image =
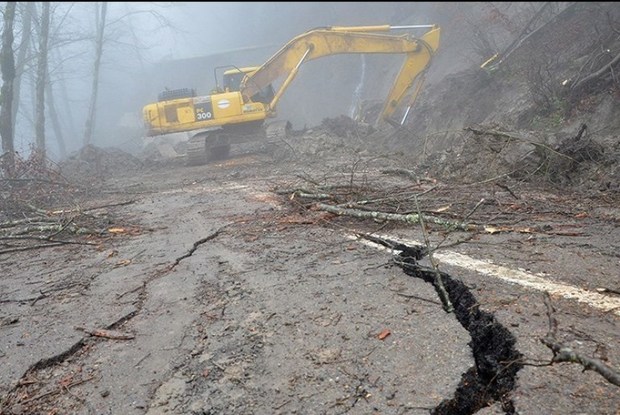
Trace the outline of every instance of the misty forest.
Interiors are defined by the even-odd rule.
[[[0,56],[0,414],[386,414],[481,415],[576,414],[619,415],[620,402],[620,4],[608,2],[2,2]]]

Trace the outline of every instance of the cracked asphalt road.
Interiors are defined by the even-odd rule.
[[[174,164],[107,182],[116,192],[104,195],[107,202],[133,199],[134,203],[105,208],[140,231],[116,236],[96,246],[67,245],[0,256],[1,268],[0,384],[1,414],[252,414],[427,413],[454,394],[463,374],[474,364],[469,334],[452,314],[445,313],[432,285],[407,275],[394,263],[392,253],[349,238],[351,231],[380,231],[394,237],[423,240],[418,227],[390,227],[291,208],[290,200],[273,192],[274,184],[293,183],[295,167],[283,165],[276,168],[266,157],[248,156],[206,166],[190,167]],[[549,328],[541,291],[443,262],[440,269],[463,282],[480,304],[516,337],[516,347],[529,363],[519,371],[516,388],[508,394],[513,410],[496,401],[477,411],[481,414],[618,414],[620,399],[617,387],[575,364],[546,365],[553,355],[539,340]],[[559,296],[553,298],[562,339],[585,354],[601,357],[612,367],[620,367],[618,314]],[[585,284],[571,269],[575,245],[568,235],[536,239],[536,251],[559,256],[558,262],[530,261],[527,272],[547,272],[550,277],[586,289],[618,282],[618,256],[585,254],[577,267],[591,270],[592,276]],[[515,254],[515,243],[529,249],[528,235],[481,235],[472,244],[461,244],[449,249],[517,269],[523,259]],[[602,222],[592,220],[589,239],[578,242],[597,249],[619,235],[614,221],[603,238],[598,230]],[[102,329],[134,337],[128,341],[90,335],[79,328]]]

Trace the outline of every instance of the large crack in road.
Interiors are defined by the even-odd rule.
[[[441,273],[442,280],[454,309],[455,316],[461,325],[470,333],[471,339],[470,345],[474,357],[475,365],[464,374],[453,398],[444,401],[430,412],[435,415],[469,415],[496,402],[500,402],[503,410],[508,414],[515,414],[514,405],[509,395],[515,386],[517,373],[522,367],[522,355],[515,347],[515,339],[508,329],[499,323],[491,313],[480,310],[479,304],[474,296],[462,281],[457,280],[446,273]],[[435,271],[425,269],[417,263],[424,255],[418,247],[406,247],[399,255],[399,263],[406,274],[433,284],[435,280]]]
[[[431,415],[473,415],[479,410],[498,402],[507,415],[512,415],[516,413],[510,394],[515,388],[517,372],[523,367],[523,356],[515,347],[516,340],[509,330],[497,321],[493,314],[480,309],[480,304],[465,284],[446,273],[440,271],[440,277],[451,301],[456,319],[471,336],[470,346],[474,359],[474,365],[464,373],[453,397],[445,400],[431,410]],[[420,265],[419,261],[427,255],[426,249],[419,245],[410,246],[395,241],[377,237],[363,236],[376,244],[388,247],[396,253],[397,263],[406,274],[434,285],[439,295],[439,290],[436,286],[436,271]]]

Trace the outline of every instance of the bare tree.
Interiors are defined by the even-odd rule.
[[[93,133],[99,80],[99,74],[101,63],[101,58],[103,53],[104,33],[107,10],[107,2],[104,2],[95,4],[96,10],[96,27],[95,50],[95,56],[93,72],[92,89],[90,103],[85,128],[83,141],[85,146],[91,143]]]
[[[49,65],[47,68],[48,71],[47,74],[48,83],[47,81],[46,86],[45,98],[50,117],[55,138],[57,142],[59,149],[61,158],[65,158],[67,154],[66,146],[59,118],[56,109],[51,80],[49,73]]]
[[[527,81],[527,87],[533,102],[542,115],[548,115],[560,110],[564,110],[561,95],[561,77],[557,68],[560,66],[559,58],[554,52],[544,45],[539,45],[539,52],[530,54],[530,60],[525,69],[525,74]]]
[[[42,2],[41,27],[39,42],[38,59],[36,85],[36,114],[35,127],[36,149],[43,163],[46,155],[45,130],[45,95],[48,53],[50,13],[50,2]]]
[[[574,76],[569,85],[568,95],[571,100],[576,101],[583,95],[593,91],[597,88],[590,88],[597,84],[601,87],[612,85],[620,86],[620,83],[617,72],[620,60],[620,25],[618,21],[618,12],[613,10],[616,5],[598,4],[590,9],[592,14],[602,23],[593,31],[596,35],[595,42],[590,46],[586,61],[579,69],[578,73]]]
[[[12,122],[13,83],[15,76],[15,65],[13,49],[14,36],[13,29],[15,16],[16,2],[7,2],[4,12],[4,26],[2,34],[2,44],[0,50],[0,69],[2,73],[3,84],[0,90],[0,135],[2,139],[2,146],[4,154],[1,156],[3,161],[2,165],[5,173],[9,178],[13,175],[15,166],[14,141],[14,134]]]
[[[16,64],[16,75],[13,84],[14,94],[13,103],[12,126],[15,131],[16,125],[17,115],[19,111],[20,100],[21,96],[21,80],[29,58],[28,53],[30,49],[30,45],[32,30],[32,20],[35,13],[35,2],[22,2],[20,6],[22,18],[22,30],[21,41],[17,49]]]

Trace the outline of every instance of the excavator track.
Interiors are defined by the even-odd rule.
[[[190,166],[202,165],[207,163],[207,149],[206,140],[209,133],[199,133],[190,138],[187,144],[187,148],[186,153],[187,157],[186,164]]]
[[[231,136],[222,132],[221,129],[213,129],[215,130],[204,131],[194,135],[190,139],[187,144],[187,165],[193,166],[206,164],[211,161],[226,159],[229,155],[231,146]]]
[[[188,140],[186,154],[186,165],[191,166],[203,165],[213,161],[226,159],[229,155],[232,143],[241,143],[259,140],[264,141],[266,146],[275,145],[281,140],[287,137],[291,129],[291,123],[288,121],[277,121],[267,125],[264,130],[265,134],[259,134],[239,133],[235,134],[228,132],[224,132],[220,129],[216,129],[208,131],[203,131],[194,135]]]

